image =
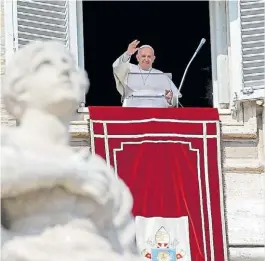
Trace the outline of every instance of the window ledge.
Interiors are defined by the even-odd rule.
[[[219,114],[227,115],[231,114],[231,110],[229,109],[218,109]],[[88,107],[79,107],[77,110],[78,113],[87,113],[89,112]]]

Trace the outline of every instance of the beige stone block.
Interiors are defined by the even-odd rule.
[[[265,219],[264,206],[264,174],[251,174],[229,173],[225,173],[225,187],[224,191],[226,199],[226,214],[228,229],[228,235],[229,245],[259,245],[264,244]]]
[[[255,141],[225,141],[222,143],[223,149],[223,153],[226,158],[242,158],[243,161],[243,159],[254,158],[258,158],[259,155],[258,154],[259,151],[258,146],[258,141],[254,140]]]
[[[229,248],[230,256],[229,261],[264,261],[265,259],[265,251],[264,247],[260,246],[262,247],[231,247]]]

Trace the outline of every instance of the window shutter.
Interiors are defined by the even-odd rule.
[[[14,34],[15,48],[16,50],[30,42],[36,40],[55,40],[63,42],[66,47],[70,49],[78,64],[78,54],[77,31],[77,24],[76,1],[74,0],[69,1],[67,0],[50,1],[28,0],[18,0],[13,3]]]
[[[264,57],[265,53],[265,40],[264,42],[265,35],[264,30],[265,15],[264,0],[240,0],[240,12],[241,30],[242,64],[242,68],[243,82],[242,86],[241,95],[240,95],[242,100],[247,99],[257,99],[264,98],[265,65],[265,61]]]

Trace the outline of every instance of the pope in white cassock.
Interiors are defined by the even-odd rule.
[[[164,108],[176,106],[178,100],[181,96],[177,88],[169,77],[159,70],[152,68],[153,63],[155,59],[154,49],[148,45],[144,45],[140,47],[136,47],[141,43],[137,40],[135,40],[129,44],[127,51],[113,63],[113,71],[117,89],[122,97],[123,107],[149,107]],[[138,65],[131,64],[130,61],[131,56],[136,53],[137,51],[136,59],[137,57]]]

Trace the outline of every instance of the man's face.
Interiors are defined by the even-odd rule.
[[[144,48],[139,49],[138,53],[136,57],[139,65],[141,69],[146,70],[150,69],[151,68],[153,63],[155,59],[154,53],[152,49],[148,47],[144,47]]]

